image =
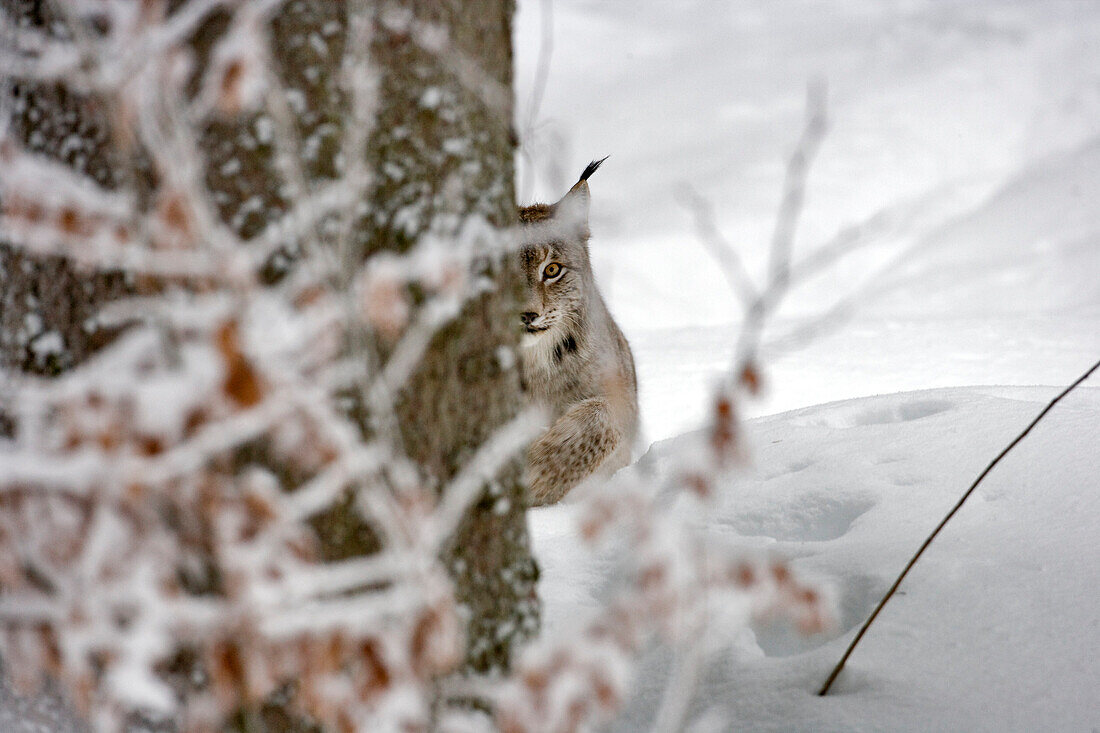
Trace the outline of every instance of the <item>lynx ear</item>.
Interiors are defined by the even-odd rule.
[[[590,199],[589,189],[586,181],[581,180],[570,189],[568,193],[553,206],[555,223],[568,231],[576,230],[587,231]]]
[[[554,205],[554,218],[560,224],[570,228],[577,228],[583,236],[587,236],[590,195],[587,180],[608,157],[590,163],[583,171],[578,181],[561,200]]]

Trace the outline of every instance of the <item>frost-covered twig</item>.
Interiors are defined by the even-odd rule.
[[[531,195],[532,182],[534,175],[534,162],[531,146],[549,76],[549,70],[554,48],[553,0],[540,0],[540,41],[533,88],[520,134],[520,153],[524,158],[526,163],[523,182],[519,189],[520,195],[526,199]]]
[[[673,663],[673,668],[654,722],[653,729],[656,733],[675,733],[684,729],[684,720],[693,696],[704,657],[704,630],[698,630],[690,639],[683,648],[678,651]]]
[[[746,310],[750,309],[759,296],[755,286],[734,246],[722,236],[717,226],[713,205],[709,200],[702,196],[689,184],[685,183],[678,188],[677,193],[683,203],[691,209],[695,222],[695,228],[699,239],[718,262],[732,292],[739,299]]]
[[[794,152],[788,162],[784,180],[783,193],[769,250],[767,282],[749,308],[741,325],[729,379],[738,381],[753,366],[765,319],[776,307],[790,285],[792,247],[799,218],[801,214],[810,162],[817,151],[826,131],[825,91],[823,84],[810,85],[807,95],[806,119],[802,135]]]
[[[518,453],[545,428],[545,417],[538,408],[528,408],[496,430],[479,448],[442,492],[442,498],[432,517],[432,543],[437,550],[442,549],[443,544],[450,540],[471,503],[477,499],[486,483],[494,477],[501,467]]]
[[[716,259],[731,290],[744,310],[730,370],[727,375],[725,389],[729,393],[740,382],[749,382],[750,389],[754,389],[757,376],[755,367],[765,321],[775,311],[794,283],[807,277],[849,251],[858,242],[866,241],[868,233],[877,229],[888,216],[872,217],[865,227],[849,228],[798,264],[792,264],[792,251],[797,224],[802,212],[809,167],[827,130],[824,83],[814,83],[808,88],[804,128],[785,171],[782,197],[769,247],[766,279],[761,288],[755,285],[735,247],[720,234],[711,203],[687,184],[678,189],[680,199],[692,212],[698,239]]]
[[[569,729],[606,718],[618,707],[630,658],[651,635],[663,636],[677,653],[656,720],[659,731],[682,729],[704,658],[703,640],[709,620],[707,609],[714,594],[734,592],[752,600],[743,606],[763,615],[784,614],[809,634],[830,627],[833,610],[823,591],[796,578],[784,561],[754,563],[722,551],[712,552],[695,530],[658,509],[658,500],[618,484],[611,493],[597,493],[589,503],[580,531],[589,541],[601,535],[611,523],[631,523],[633,583],[598,622],[584,644],[593,645],[602,638],[600,629],[615,628],[611,644],[603,646],[602,676],[608,668],[619,669],[612,677],[594,676],[586,679],[581,693],[573,687],[555,691],[556,679],[579,664],[562,649],[534,671],[524,670],[502,703],[500,721],[507,731],[550,730],[559,725]],[[702,242],[715,252],[732,289],[747,310],[737,345],[735,367],[715,400],[712,423],[692,445],[675,456],[664,493],[686,494],[705,507],[715,498],[717,482],[741,456],[742,442],[733,406],[734,392],[739,383],[753,391],[756,386],[755,360],[763,324],[791,283],[791,253],[796,223],[801,212],[808,166],[825,132],[824,90],[811,86],[807,101],[806,127],[786,172],[783,199],[772,239],[767,283],[757,290],[736,253],[717,231],[710,206],[690,190],[686,202],[692,207]],[[597,675],[584,663],[584,675]]]
[[[236,4],[240,0],[192,0],[159,21],[144,15],[156,9],[133,3],[114,3],[59,1],[48,4],[65,19],[69,39],[56,39],[45,33],[21,26],[8,17],[0,17],[5,27],[20,27],[19,46],[3,66],[5,75],[40,82],[63,82],[80,92],[112,92],[135,76],[151,58],[159,58],[180,46],[210,14],[221,7]],[[95,18],[108,32],[94,38],[85,28],[85,23]]]
[[[621,474],[589,495],[581,508],[579,534],[584,542],[597,547],[609,536],[624,537],[630,550],[622,559],[623,586],[590,621],[555,638],[539,640],[520,657],[515,674],[491,696],[497,702],[497,722],[502,731],[532,733],[539,731],[583,730],[611,720],[627,701],[636,656],[657,641],[679,651],[658,718],[663,730],[681,730],[705,654],[711,604],[736,611],[735,625],[745,624],[752,618],[786,617],[809,634],[829,627],[833,611],[824,593],[799,579],[784,561],[752,557],[725,547],[712,546],[691,523],[661,507],[648,488]],[[705,443],[674,457],[679,488],[693,490],[696,486],[683,471],[694,470],[713,448]],[[705,508],[714,493],[697,496]]]

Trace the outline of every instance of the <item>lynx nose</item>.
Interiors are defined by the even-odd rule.
[[[538,317],[538,313],[532,312],[523,312],[520,317],[523,324],[525,325],[529,325]]]

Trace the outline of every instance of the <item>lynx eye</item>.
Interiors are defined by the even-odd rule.
[[[551,280],[557,277],[563,270],[562,266],[558,263],[552,262],[545,267],[543,271],[543,280]]]

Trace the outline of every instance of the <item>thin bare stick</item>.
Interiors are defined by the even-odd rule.
[[[803,206],[809,167],[824,137],[827,126],[825,87],[823,81],[809,84],[803,130],[795,149],[788,161],[783,182],[783,193],[769,248],[767,278],[758,290],[734,246],[721,235],[716,225],[713,208],[708,201],[688,185],[678,187],[678,198],[693,214],[698,239],[716,259],[733,293],[745,310],[729,371],[726,377],[726,389],[730,389],[757,358],[766,319],[776,310],[795,280],[843,255],[855,243],[861,242],[867,232],[861,226],[844,231],[805,260],[793,266],[791,261],[795,234]],[[867,223],[880,227],[882,222],[874,218]]]
[[[860,248],[875,244],[906,229],[912,233],[916,241],[897,252],[886,264],[879,267],[857,287],[849,292],[823,312],[772,339],[762,342],[759,349],[767,360],[771,361],[805,347],[852,319],[861,309],[896,290],[897,284],[889,281],[888,276],[898,271],[901,264],[920,249],[928,232],[947,220],[940,216],[927,214],[924,209],[941,206],[953,196],[951,188],[932,189],[916,198],[883,208],[861,222],[847,226],[822,245],[791,267],[791,286],[804,281]]]
[[[790,262],[796,228],[802,210],[810,163],[817,151],[824,136],[826,128],[825,87],[823,82],[814,82],[808,88],[806,108],[806,120],[802,135],[794,152],[788,162],[785,179],[784,192],[772,237],[768,270],[771,283],[785,286],[789,276]]]
[[[796,148],[788,162],[784,179],[782,200],[770,245],[767,280],[761,290],[756,289],[738,253],[731,243],[722,237],[715,223],[713,207],[688,185],[679,186],[680,201],[693,212],[698,237],[719,263],[734,295],[746,310],[736,348],[736,358],[733,371],[727,377],[727,388],[731,388],[744,369],[752,364],[760,343],[760,335],[766,319],[791,284],[791,256],[797,224],[802,211],[809,166],[826,132],[826,103],[823,84],[811,84],[808,90],[804,126]],[[705,618],[703,626],[686,647],[678,651],[653,728],[661,732],[681,730],[699,678],[704,655],[702,634],[705,630]]]
[[[766,317],[774,310],[785,295],[791,282],[791,254],[798,221],[802,211],[809,166],[821,143],[827,127],[824,83],[810,84],[807,95],[806,118],[801,138],[787,165],[784,181],[783,194],[769,250],[768,275],[766,286],[748,308],[739,335],[729,379],[736,380],[755,359]]]
[[[824,270],[839,260],[861,248],[878,243],[890,236],[896,236],[901,232],[907,232],[912,235],[925,235],[932,227],[943,224],[943,218],[927,212],[938,212],[955,196],[954,190],[948,186],[937,186],[929,189],[915,197],[905,199],[879,209],[867,218],[844,227],[831,238],[791,266],[790,273],[792,283],[803,281]]]
[[[912,557],[861,628],[818,692],[819,697],[826,695],[848,659],[873,622],[896,591],[906,576],[924,552],[944,527],[958,511],[981,482],[991,471],[1015,446],[1021,442],[1055,405],[1093,374],[1100,366],[1100,361],[1097,361],[1072,383],[1047,404],[1022,432],[1013,439],[986,467],[974,481],[954,506],[940,522]]]
[[[672,733],[683,730],[686,716],[699,678],[704,659],[704,628],[694,634],[686,649],[675,658],[675,665],[653,728],[657,733]]]
[[[678,188],[677,195],[683,205],[691,209],[695,222],[695,227],[699,240],[710,252],[720,266],[730,288],[746,309],[750,308],[759,296],[744,263],[733,244],[722,236],[717,226],[713,204],[689,184],[685,183]]]
[[[534,126],[538,119],[548,80],[550,62],[552,57],[554,46],[554,25],[552,0],[541,0],[541,32],[539,52],[534,85],[528,109],[526,123],[527,133]]]
[[[524,199],[528,199],[532,194],[534,179],[534,157],[531,150],[531,144],[548,80],[550,63],[553,52],[554,26],[552,0],[541,0],[541,35],[534,84],[520,141],[520,152],[526,162],[520,193]]]

